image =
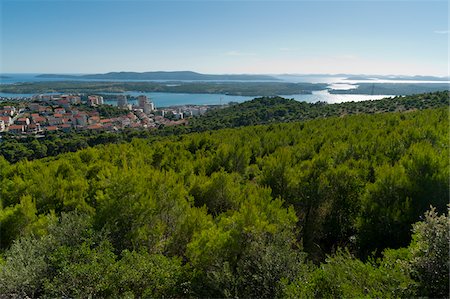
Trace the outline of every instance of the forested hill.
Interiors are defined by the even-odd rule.
[[[419,297],[442,298],[449,294],[449,218],[445,214],[449,196],[449,109],[444,107],[404,113],[361,114],[299,122],[253,126],[164,137],[158,140],[136,139],[128,143],[103,145],[49,158],[10,164],[0,156],[0,298],[331,298],[408,298]]]
[[[128,130],[114,133],[104,132],[99,133],[87,131],[49,134],[44,138],[38,138],[31,137],[18,139],[14,136],[3,136],[3,140],[0,144],[0,154],[10,162],[15,162],[26,159],[30,160],[52,156],[67,152],[72,152],[90,146],[102,144],[128,142],[135,138],[148,138],[152,141],[160,136],[175,135],[219,129],[261,124],[271,124],[283,122],[302,121],[336,116],[341,117],[357,114],[376,114],[386,112],[421,110],[431,108],[446,107],[450,105],[449,95],[447,91],[384,99],[375,101],[353,102],[335,104],[299,102],[294,100],[277,97],[269,97],[259,98],[246,102],[221,109],[211,110],[204,115],[189,120],[189,126],[162,127],[157,130]]]
[[[449,90],[450,87],[448,83],[436,81],[435,83],[369,83],[358,83],[358,86],[356,88],[347,90],[335,89],[331,89],[329,93],[336,94],[374,94],[387,95],[385,94],[394,95],[410,95],[420,93],[433,92],[445,90]]]
[[[190,126],[194,131],[261,124],[282,122],[299,121],[334,116],[341,116],[364,113],[368,114],[399,111],[408,111],[425,109],[429,108],[446,107],[450,106],[449,91],[437,92],[400,97],[388,98],[379,100],[355,102],[348,102],[337,104],[329,104],[322,102],[313,103],[301,102],[291,99],[287,99],[279,97],[264,97],[238,104],[222,109],[213,110],[208,112],[203,116],[190,121]]]

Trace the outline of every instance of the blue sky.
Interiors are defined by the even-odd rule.
[[[447,1],[337,1],[95,1],[41,1],[1,0],[1,60],[0,71],[4,73],[30,72],[41,73],[89,73],[122,71],[190,70],[207,73],[344,73],[430,75],[448,75],[449,10]]]

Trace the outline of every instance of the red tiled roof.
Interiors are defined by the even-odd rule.
[[[37,116],[39,117],[34,117],[33,120],[35,122],[45,122],[46,120],[46,118],[41,116]]]
[[[102,125],[98,124],[93,124],[88,126],[87,125],[87,129],[99,129],[103,128]]]

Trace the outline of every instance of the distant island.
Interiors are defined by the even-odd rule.
[[[152,92],[181,93],[188,93],[219,94],[239,96],[268,96],[283,95],[310,94],[314,91],[323,90],[327,88],[328,84],[322,83],[298,83],[276,82],[198,82],[180,82],[177,84],[169,84],[166,82],[121,82],[103,81],[105,82],[79,81],[73,80],[71,81],[43,82],[32,82],[0,85],[0,92],[9,93],[30,93],[34,94],[45,93],[92,93],[115,92],[125,92],[129,91]]]
[[[398,75],[394,76],[382,75],[354,75],[353,76],[349,76],[344,80],[394,80],[415,81],[449,81],[450,77],[425,76],[418,76],[420,75],[412,76],[404,76]]]
[[[347,80],[374,80],[377,79],[372,77],[358,76],[351,76],[344,79]]]
[[[203,74],[190,71],[174,71],[170,72],[166,71],[159,71],[155,72],[112,72],[101,74],[72,75],[58,74],[44,74],[38,75],[35,77],[40,78],[75,79],[90,79],[113,80],[171,80],[178,81],[176,80],[187,81],[280,81],[276,78],[268,75],[232,74],[226,75]]]
[[[326,83],[299,83],[277,82],[204,82],[200,81],[192,82],[179,82],[176,84],[168,84],[168,82],[122,82],[106,81],[98,82],[86,81],[68,80],[66,81],[38,82],[31,82],[0,85],[0,92],[6,93],[27,94],[54,93],[118,93],[138,91],[141,92],[151,92],[201,94],[220,94],[238,96],[266,96],[306,94],[311,94],[315,91],[320,91],[327,90],[332,94],[355,94],[378,95],[407,95],[439,91],[449,91],[449,85],[443,82],[437,83],[359,83],[356,88],[343,90],[339,89],[334,89]]]
[[[449,84],[445,83],[358,83],[357,87],[353,89],[342,90],[336,89],[329,89],[329,93],[334,94],[356,94],[379,95],[410,95],[420,93],[425,93],[441,91],[449,91]]]

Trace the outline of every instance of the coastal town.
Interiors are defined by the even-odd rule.
[[[5,98],[0,98],[0,133],[6,133],[20,135],[35,135],[42,136],[48,133],[60,131],[67,132],[78,130],[109,131],[118,131],[127,128],[155,129],[162,126],[182,125],[187,123],[188,118],[204,114],[212,106],[196,105],[187,105],[157,109],[152,101],[146,95],[140,95],[131,101],[127,95],[118,95],[114,100],[117,105],[107,105],[103,96],[93,95],[67,94],[68,95],[38,95],[18,101],[12,102]],[[2,102],[8,103],[2,106]]]

